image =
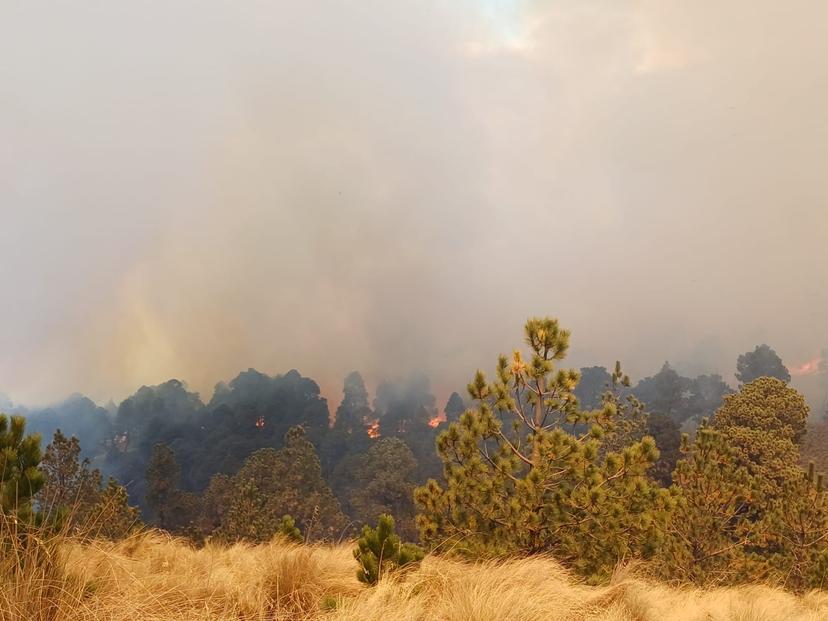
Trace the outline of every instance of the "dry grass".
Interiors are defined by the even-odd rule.
[[[277,542],[259,546],[208,546],[199,550],[156,533],[147,533],[113,544],[91,544],[48,542],[24,553],[42,556],[15,567],[8,554],[4,556],[0,586],[0,617],[3,621],[170,620],[298,620],[363,621],[375,619],[394,621],[596,620],[615,621],[809,621],[828,618],[828,593],[816,592],[800,597],[764,586],[708,590],[670,588],[635,576],[635,572],[620,572],[608,587],[590,587],[575,581],[552,559],[536,558],[497,563],[468,564],[440,558],[428,558],[419,569],[398,580],[386,581],[371,589],[355,580],[356,567],[349,547],[304,547]]]

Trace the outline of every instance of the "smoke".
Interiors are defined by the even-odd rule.
[[[828,39],[821,35],[828,9],[823,3],[581,2],[294,2],[47,3],[35,0],[0,7],[0,360],[0,387],[18,400],[52,400],[77,390],[104,399],[177,376],[209,398],[213,384],[251,366],[272,373],[298,368],[336,397],[344,374],[357,367],[373,383],[420,368],[430,375],[439,396],[465,384],[473,370],[520,343],[522,324],[529,315],[552,314],[573,330],[572,364],[623,362],[638,378],[670,359],[678,367],[731,374],[737,354],[768,341],[787,362],[812,359],[824,344],[828,322],[826,182],[823,167],[828,155]]]

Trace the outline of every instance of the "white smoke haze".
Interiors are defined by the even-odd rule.
[[[566,0],[555,2],[382,2],[288,1],[52,2],[0,2],[0,389],[19,401],[47,402],[78,390],[102,401],[177,376],[208,399],[215,383],[251,366],[272,374],[298,368],[336,399],[345,374],[357,368],[372,382],[422,368],[440,394],[464,386],[476,367],[491,368],[496,355],[520,344],[522,324],[529,315],[553,314],[574,331],[571,364],[610,364],[619,357],[635,378],[655,372],[666,359],[687,373],[720,372],[731,378],[737,355],[766,341],[794,368],[816,358],[828,342],[828,181],[823,170],[828,157],[828,4],[807,1],[633,2]]]

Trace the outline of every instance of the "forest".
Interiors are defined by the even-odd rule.
[[[671,582],[704,586],[767,582],[797,591],[823,587],[828,576],[828,504],[823,486],[828,422],[788,385],[791,375],[773,349],[763,344],[737,357],[734,388],[717,375],[683,377],[667,363],[654,375],[633,383],[617,362],[613,367],[564,368],[571,335],[552,318],[534,318],[525,323],[523,352],[499,357],[491,380],[479,370],[462,397],[457,391],[438,409],[425,375],[379,385],[372,400],[358,371],[344,378],[341,402],[332,415],[315,382],[294,370],[272,377],[251,369],[218,386],[206,405],[179,380],[140,389],[117,406],[101,407],[78,395],[52,408],[0,417],[6,466],[2,486],[3,510],[27,523],[112,542],[152,527],[184,539],[194,546],[268,543],[276,537],[307,544],[360,541],[356,553],[370,583],[397,567],[419,562],[426,553],[469,559],[520,557],[548,554],[591,584],[604,584],[621,563],[643,559]],[[395,542],[398,558],[377,564],[387,542]]]

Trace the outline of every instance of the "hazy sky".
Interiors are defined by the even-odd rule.
[[[209,398],[213,384],[251,366],[274,374],[296,367],[337,397],[344,374],[358,368],[371,381],[424,368],[440,392],[464,386],[476,367],[492,368],[497,353],[517,347],[526,316],[551,313],[573,330],[572,364],[623,362],[635,377],[654,372],[667,358],[687,373],[714,371],[732,374],[737,354],[767,340],[792,367],[819,356],[828,338],[828,2],[795,0],[509,1],[117,0],[0,0],[0,389],[19,401],[46,402],[77,390],[99,399],[121,398],[139,386],[178,377]]]

